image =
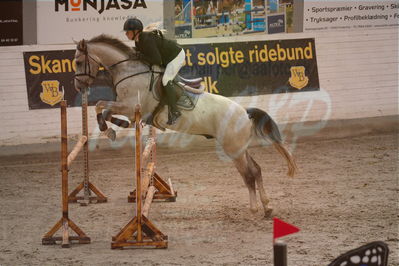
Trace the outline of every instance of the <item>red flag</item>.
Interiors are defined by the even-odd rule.
[[[276,238],[282,237],[286,235],[298,232],[300,229],[277,218],[273,218],[273,239],[278,239]]]

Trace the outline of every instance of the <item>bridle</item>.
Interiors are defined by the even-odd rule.
[[[110,70],[120,64],[129,61],[141,60],[137,57],[138,58],[130,58],[119,61],[115,63],[108,67],[104,66],[94,58],[88,53],[87,44],[84,49],[78,47],[77,50],[83,53],[85,57],[84,64],[84,73],[78,73],[74,75],[74,79],[83,84],[86,88],[90,85],[88,81],[84,81],[80,79],[79,78],[79,77],[84,76],[86,76],[93,80],[97,78],[91,74],[90,59],[96,63],[99,67],[103,67],[108,70]],[[139,72],[128,76],[121,79],[115,83],[113,81],[114,85],[114,89],[116,89],[119,84],[129,78],[143,74],[150,73],[152,73],[151,82],[152,84],[153,80],[153,76],[155,72],[159,74],[164,72],[160,72],[152,70],[152,66],[148,64],[149,68],[147,71],[145,71]],[[151,87],[150,85],[150,91],[151,89],[152,85]]]
[[[88,81],[84,81],[78,78],[79,77],[83,76],[87,76],[93,80],[96,78],[96,77],[91,74],[90,59],[94,61],[97,65],[101,66],[101,64],[95,60],[92,56],[88,54],[88,50],[86,45],[85,49],[78,47],[77,50],[83,53],[85,57],[84,64],[84,73],[78,73],[74,75],[74,79],[83,84],[86,88],[90,85]]]

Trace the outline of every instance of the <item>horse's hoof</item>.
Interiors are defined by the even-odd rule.
[[[115,130],[111,129],[113,128],[108,128],[105,132],[106,135],[111,141],[115,141],[116,139],[116,134]]]
[[[258,211],[258,209],[256,208],[250,208],[250,210],[252,214],[256,214]]]
[[[266,218],[270,218],[273,211],[273,209],[271,208],[267,208],[266,210],[265,208],[265,213],[264,217]]]

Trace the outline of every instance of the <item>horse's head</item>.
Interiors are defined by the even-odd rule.
[[[89,87],[94,81],[100,66],[99,62],[95,58],[92,54],[91,56],[88,46],[87,41],[83,39],[77,45],[75,56],[75,62],[76,66],[74,82],[75,84],[75,89],[80,91]]]

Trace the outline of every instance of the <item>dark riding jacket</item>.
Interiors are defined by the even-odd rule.
[[[155,31],[151,32],[141,32],[138,42],[135,42],[136,49],[141,53],[142,59],[146,61],[151,64],[166,67],[166,65],[174,59],[175,59],[182,49],[177,43],[171,40],[167,39],[163,37],[162,33]]]

